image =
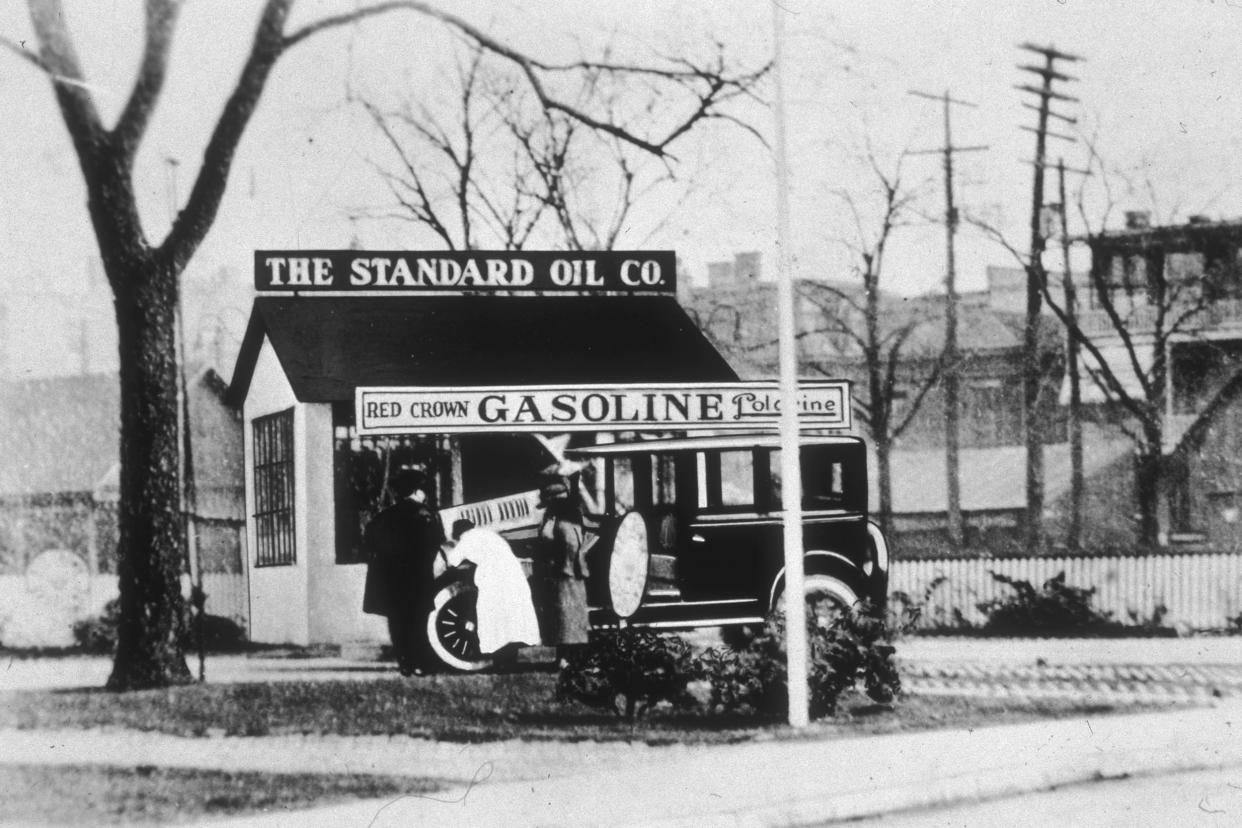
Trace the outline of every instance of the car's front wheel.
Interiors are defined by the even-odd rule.
[[[435,596],[432,609],[427,618],[426,633],[430,649],[443,665],[449,669],[468,672],[483,670],[492,665],[492,658],[480,652],[477,633],[477,589],[470,583],[463,580],[453,580],[444,584]]]
[[[827,628],[837,619],[859,603],[859,597],[856,590],[844,581],[834,576],[822,574],[805,574],[804,579],[804,594],[807,604],[807,616],[815,620],[817,626]],[[772,610],[774,614],[785,615],[785,594],[783,582],[773,603]]]

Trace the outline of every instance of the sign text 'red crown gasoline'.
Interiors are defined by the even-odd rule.
[[[675,293],[676,283],[676,263],[673,251],[613,251],[591,252],[519,251],[491,252],[405,252],[338,250],[306,250],[288,251],[260,250],[255,252],[255,289],[261,292],[524,292]]]
[[[355,389],[356,421],[360,434],[448,433],[495,431],[522,432],[595,431],[670,431],[736,429],[763,430],[776,428],[780,412],[779,388],[775,380],[711,384],[664,384],[609,386],[553,386],[449,388],[423,387]],[[851,425],[848,381],[802,381],[798,391],[799,423],[806,428],[848,429]]]

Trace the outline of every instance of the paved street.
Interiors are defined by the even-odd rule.
[[[861,828],[958,828],[999,825],[1012,827],[1088,825],[1100,828],[1130,828],[1137,825],[1168,826],[1236,826],[1242,823],[1242,767],[1235,767],[1084,783],[992,801],[888,815],[853,823]]]

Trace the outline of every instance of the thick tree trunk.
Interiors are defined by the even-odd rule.
[[[878,495],[877,514],[877,521],[885,537],[891,537],[892,523],[892,490],[890,454],[891,450],[889,442],[884,439],[875,439],[877,486]]]
[[[185,547],[182,527],[176,310],[178,298],[178,274],[169,266],[143,259],[122,278],[112,278],[113,285],[126,285],[115,293],[115,306],[119,335],[121,397],[119,551],[118,559],[121,609],[117,651],[107,688],[121,690],[166,686],[192,679],[178,640],[184,621],[181,575],[185,570]]]
[[[1136,457],[1136,496],[1139,516],[1138,539],[1141,550],[1150,553],[1159,546],[1159,491],[1162,468],[1161,445],[1158,439],[1153,443],[1141,448]]]

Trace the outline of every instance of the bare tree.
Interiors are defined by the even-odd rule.
[[[891,172],[884,170],[870,151],[866,157],[880,196],[877,226],[871,227],[853,191],[838,192],[854,220],[854,237],[841,240],[854,257],[854,270],[860,281],[859,291],[826,282],[804,281],[799,284],[799,295],[819,311],[822,324],[799,333],[799,339],[827,335],[840,343],[835,353],[818,358],[807,354],[802,358],[807,369],[826,376],[840,376],[843,364],[853,361],[862,377],[862,390],[854,392],[854,410],[870,434],[877,457],[878,515],[883,531],[890,532],[892,515],[891,452],[894,444],[912,423],[929,391],[937,384],[944,366],[944,352],[930,355],[913,353],[912,336],[930,321],[926,313],[884,306],[881,284],[887,249],[895,231],[907,222],[917,192],[902,181],[903,152]]]
[[[1138,515],[1137,539],[1144,548],[1153,549],[1159,542],[1159,501],[1173,391],[1170,361],[1175,348],[1201,339],[1202,328],[1216,288],[1237,275],[1232,259],[1207,257],[1202,266],[1175,266],[1173,260],[1178,253],[1207,253],[1198,237],[1170,228],[1136,228],[1136,232],[1106,230],[1117,203],[1117,181],[1133,192],[1136,186],[1123,170],[1105,165],[1092,138],[1087,140],[1091,181],[1099,182],[1104,202],[1102,210],[1087,205],[1087,184],[1079,186],[1074,196],[1092,258],[1086,286],[1094,309],[1084,313],[1070,306],[1073,296],[1058,295],[1048,281],[1044,267],[1033,268],[1000,233],[983,223],[975,222],[1029,269],[1041,276],[1040,286],[1045,302],[1081,352],[1081,368],[1119,416],[1117,426],[1135,444],[1135,487]],[[1220,394],[1236,393],[1242,373],[1221,383]],[[1199,419],[1215,409],[1209,404]],[[1242,240],[1242,231],[1232,234]]]
[[[396,206],[361,213],[368,218],[398,218],[430,229],[449,249],[477,249],[482,239],[508,250],[522,250],[545,214],[545,203],[538,195],[539,177],[518,147],[506,146],[508,133],[494,94],[489,91],[484,49],[476,44],[467,47],[467,55],[457,60],[452,118],[443,123],[432,107],[421,99],[405,100],[397,108],[386,108],[364,96],[357,98],[398,161],[395,170],[375,160],[372,164],[388,188]]]
[[[533,59],[456,16],[418,0],[385,0],[322,18],[289,32],[286,24],[294,0],[266,0],[244,66],[207,141],[201,165],[186,202],[163,241],[148,239],[138,208],[133,177],[135,161],[164,86],[181,0],[146,0],[144,46],[128,100],[113,126],[104,125],[76,50],[60,0],[27,0],[38,48],[36,53],[7,38],[0,43],[47,76],[78,158],[88,196],[88,209],[114,300],[119,335],[121,402],[120,446],[119,567],[121,610],[117,650],[108,686],[115,689],[161,686],[191,678],[178,639],[183,608],[179,580],[185,563],[178,419],[177,313],[181,275],[216,219],[238,146],[279,57],[310,37],[377,15],[406,12],[427,24],[447,26],[466,41],[513,66],[541,107],[658,158],[669,158],[671,145],[707,119],[730,117],[719,109],[721,102],[762,73],[719,71],[674,60],[656,67],[586,59],[557,65]],[[633,124],[581,108],[554,93],[550,80],[590,72],[631,78],[664,88],[670,93],[666,119]]]
[[[450,248],[475,248],[483,241],[494,241],[511,250],[537,243],[580,250],[614,250],[624,232],[634,230],[635,207],[661,188],[679,184],[683,201],[692,189],[674,178],[674,164],[612,134],[592,128],[562,111],[550,110],[510,66],[502,66],[476,43],[457,67],[457,94],[446,116],[422,101],[387,110],[364,98],[362,103],[398,160],[395,170],[376,164],[398,206],[376,215],[395,216],[427,227]],[[583,71],[570,98],[576,109],[597,112],[610,123],[621,121],[629,91],[617,75],[593,66]],[[717,98],[716,108],[733,98],[752,97],[763,72],[757,72]],[[648,231],[655,232],[671,215],[667,211]],[[626,119],[635,127],[637,115]]]

